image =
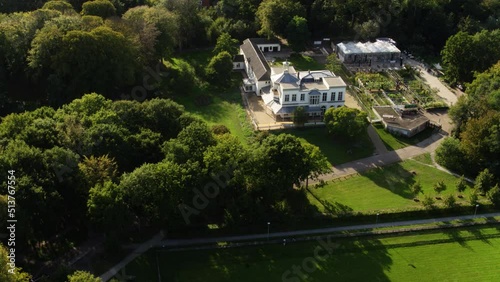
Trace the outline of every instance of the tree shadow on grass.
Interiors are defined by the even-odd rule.
[[[362,173],[363,176],[368,178],[372,181],[378,186],[399,195],[404,198],[409,199],[415,198],[410,189],[415,182],[415,176],[414,172],[409,171],[404,168],[398,163],[382,168],[381,167],[369,170],[369,171]]]
[[[462,234],[460,234],[460,229],[454,228],[450,228],[444,232],[452,241],[457,243],[461,245],[461,246],[470,250],[472,250],[470,246],[467,244],[467,240],[464,238]],[[443,226],[451,224],[451,222],[443,222],[439,225],[443,225]]]
[[[480,240],[485,243],[491,246],[492,245],[489,239],[489,236],[485,236],[482,231],[482,229],[478,228],[472,228],[468,230],[471,234],[473,234],[475,238]]]
[[[326,200],[322,200],[318,198],[315,198],[324,206],[325,210],[332,214],[343,216],[349,215],[353,213],[353,209],[350,207],[344,204],[337,202],[332,203]]]
[[[162,279],[170,281],[188,281],[192,282],[227,281],[251,282],[258,281],[390,281],[385,272],[391,269],[392,259],[384,245],[377,239],[364,239],[359,241],[355,238],[336,239],[332,238],[316,238],[320,240],[301,242],[291,240],[286,244],[275,244],[218,249],[160,253],[159,261]],[[150,268],[149,272],[156,273],[154,258],[151,258]]]

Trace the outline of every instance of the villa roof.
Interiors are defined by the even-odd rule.
[[[378,40],[375,42],[364,42],[366,43],[358,42],[343,42],[336,45],[344,54],[363,54],[386,53],[400,53],[400,51],[392,42],[384,40]]]
[[[293,84],[298,82],[299,80],[295,75],[288,73],[290,72],[285,71],[273,82],[278,83],[288,83]]]
[[[263,54],[253,41],[256,39],[246,39],[240,47],[242,51],[249,63],[255,75],[255,78],[259,81],[266,80],[270,80],[270,76],[271,70]]]

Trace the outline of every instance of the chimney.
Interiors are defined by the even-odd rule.
[[[297,72],[297,77],[300,81],[300,72]]]
[[[289,71],[289,63],[287,60],[283,63],[284,71],[286,73],[290,72]]]

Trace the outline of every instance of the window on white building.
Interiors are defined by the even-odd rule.
[[[301,94],[300,97],[300,101],[305,101],[305,94]]]
[[[322,94],[322,102],[328,101],[327,100],[327,93],[326,92]]]
[[[343,92],[339,92],[338,97],[338,101],[342,101],[343,99]]]
[[[288,102],[289,100],[289,95],[285,95],[285,102]]]
[[[319,104],[319,96],[315,95],[314,96],[310,96],[310,104]]]
[[[331,94],[330,101],[335,101],[335,92],[332,92]]]
[[[292,94],[292,100],[293,102],[296,101],[297,95],[296,94]]]

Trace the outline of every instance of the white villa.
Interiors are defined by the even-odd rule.
[[[261,39],[258,40],[262,45],[255,43],[253,39],[246,39],[240,49],[240,50],[245,59],[246,71],[248,78],[244,80],[243,86],[246,92],[254,92],[261,97],[267,108],[268,113],[275,117],[275,119],[288,120],[292,118],[294,110],[299,106],[304,107],[311,117],[321,117],[328,108],[335,107],[335,108],[343,106],[345,101],[346,85],[342,78],[327,70],[311,71],[296,71],[288,62],[284,62],[283,66],[275,67],[270,67],[266,60],[262,51],[273,47],[273,51],[280,51],[279,47],[272,45],[265,45]]]

